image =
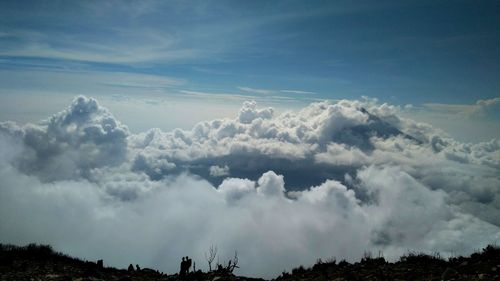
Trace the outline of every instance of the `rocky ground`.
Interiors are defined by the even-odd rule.
[[[263,281],[263,279],[259,279],[243,277],[238,277],[224,270],[209,272],[192,272],[184,278],[180,278],[178,274],[168,275],[153,269],[145,268],[138,269],[134,266],[130,269],[118,269],[110,267],[105,267],[98,261],[83,261],[60,253],[54,252],[50,246],[30,244],[24,247],[20,247],[0,244],[0,281],[9,280],[25,280],[36,281],[40,280],[63,281],[89,281],[110,280],[129,281],[156,280],[161,281],[186,280],[190,281],[201,280],[219,281],[230,280],[253,281]]]
[[[319,260],[312,268],[306,269],[301,267],[293,269],[291,273],[285,272],[275,280],[277,281],[306,280],[335,280],[339,281],[344,280],[392,280],[500,280],[500,248],[491,246],[488,246],[480,252],[472,254],[470,257],[457,257],[447,260],[443,259],[437,254],[433,256],[419,253],[409,253],[408,255],[401,257],[399,261],[394,263],[387,263],[383,257],[375,258],[369,256],[364,258],[359,262],[352,264],[342,261],[338,263],[334,261],[323,262]]]
[[[388,263],[382,257],[374,258],[368,255],[359,262],[351,264],[344,261],[338,262],[332,260],[324,262],[319,260],[313,267],[307,269],[300,267],[293,269],[291,273],[285,272],[274,281],[303,280],[443,280],[500,280],[500,248],[489,246],[480,252],[473,254],[469,257],[458,257],[447,260],[441,259],[438,255],[431,256],[423,254],[411,253],[401,258],[398,262]],[[24,247],[19,247],[8,245],[0,245],[0,280],[57,280],[61,281],[92,280],[180,280],[179,275],[167,275],[152,269],[129,270],[103,267],[102,263],[79,260],[53,251],[49,246],[31,245]],[[226,271],[212,272],[207,273],[199,271],[186,276],[185,280],[208,280],[212,281],[237,280],[259,281],[263,279],[256,279],[236,276]]]

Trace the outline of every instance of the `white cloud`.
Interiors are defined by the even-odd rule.
[[[424,104],[424,107],[433,110],[443,112],[450,113],[462,118],[482,118],[494,112],[498,112],[500,104],[500,96],[495,98],[487,99],[483,100],[481,99],[477,100],[475,104],[450,104],[430,103]]]
[[[317,93],[309,91],[295,90],[280,90],[280,92],[284,93],[301,94],[315,94]]]
[[[225,197],[228,203],[231,203],[240,199],[247,194],[255,192],[255,184],[253,181],[246,179],[233,178],[229,178],[224,180],[218,188],[218,191],[222,193]]]
[[[482,100],[481,99],[477,101],[475,105],[474,105],[469,109],[468,109],[466,113],[470,116],[476,116],[483,117],[487,115],[490,110],[493,110],[498,111],[499,108],[500,110],[500,97],[490,99]]]
[[[10,123],[0,123],[0,130],[8,134],[17,136],[24,144],[24,153],[17,161],[17,165],[23,172],[36,174],[44,180],[72,179],[80,177],[86,177],[92,168],[119,165],[126,159],[128,129],[113,117],[106,109],[99,106],[96,100],[80,96],[67,109],[36,125],[28,125],[24,127],[19,127]]]
[[[177,129],[167,133],[155,128],[141,134],[132,134],[93,98],[79,97],[65,110],[40,123],[21,126],[11,122],[2,122],[0,126],[0,220],[1,242],[20,243],[37,242],[53,244],[57,249],[89,259],[104,258],[105,262],[123,267],[133,262],[171,272],[178,271],[178,258],[189,254],[202,268],[206,247],[218,243],[222,259],[229,257],[236,248],[240,256],[241,268],[237,273],[273,278],[283,270],[302,264],[313,264],[318,257],[357,259],[367,250],[382,250],[387,257],[394,258],[410,249],[447,254],[465,254],[500,239],[500,172],[500,144],[498,140],[475,144],[464,144],[444,136],[436,128],[399,117],[399,108],[369,100],[314,103],[297,112],[286,112],[277,116],[271,108],[259,109],[255,102],[246,102],[234,118],[201,122],[189,131]]]
[[[252,123],[253,120],[260,119],[268,119],[272,118],[274,110],[272,108],[264,109],[261,110],[257,109],[257,105],[256,102],[252,101],[253,102],[244,102],[243,106],[240,110],[238,118],[241,123],[247,124]]]
[[[283,90],[260,89],[256,88],[246,87],[239,86],[238,89],[244,92],[252,93],[255,94],[266,95],[277,94],[281,93],[288,94],[312,95],[316,94],[315,92],[299,90],[293,90],[289,89]]]
[[[228,166],[227,165],[221,166],[223,167],[214,165],[209,167],[209,172],[211,176],[216,177],[228,176],[230,174],[230,170]]]
[[[282,175],[278,175],[272,171],[268,171],[261,176],[258,181],[258,186],[256,190],[258,194],[261,194],[265,196],[283,196],[285,189],[285,183]]]
[[[240,95],[229,93],[222,93],[206,92],[196,91],[184,90],[180,90],[180,91],[183,95],[198,98],[206,98],[227,99],[233,99],[238,101],[242,101],[246,100],[250,97],[248,96]]]

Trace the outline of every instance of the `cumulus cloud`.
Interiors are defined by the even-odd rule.
[[[467,114],[471,116],[476,116],[483,117],[485,116],[490,112],[494,110],[498,111],[500,104],[500,97],[490,99],[482,100],[481,99],[476,102],[476,104],[466,111]]]
[[[482,118],[494,115],[500,108],[500,97],[496,97],[489,99],[481,99],[477,100],[474,104],[450,104],[430,103],[424,104],[424,107],[433,110],[446,113],[450,113],[457,117],[464,118]]]
[[[222,166],[218,166],[214,165],[215,166],[210,166],[209,170],[210,176],[217,177],[229,176],[229,168],[227,165],[220,167]]]
[[[202,269],[203,255],[209,245],[218,244],[222,260],[238,250],[241,263],[239,274],[273,277],[283,270],[302,264],[312,264],[319,257],[325,258],[333,256],[354,260],[360,258],[365,250],[382,250],[391,259],[410,249],[447,254],[465,254],[500,239],[500,141],[472,144],[461,143],[446,137],[438,129],[400,117],[398,107],[369,100],[314,103],[297,112],[286,112],[276,117],[272,108],[259,109],[255,102],[246,102],[235,118],[200,122],[191,131],[177,130],[169,132],[154,129],[134,135],[94,99],[79,96],[68,108],[37,124],[20,125],[9,122],[0,123],[0,241],[14,243],[40,242],[53,244],[57,249],[86,258],[102,258],[111,265],[124,267],[132,262],[171,272],[177,271],[179,256],[191,255]]]
[[[100,106],[96,100],[80,96],[74,100],[70,107],[35,125],[29,124],[22,127],[12,123],[0,123],[0,132],[15,137],[17,141],[22,142],[24,151],[15,162],[19,169],[29,174],[36,174],[43,180],[48,181],[62,179],[70,179],[81,176],[86,177],[91,169],[98,167],[119,165],[126,159],[128,129],[118,121],[104,108]]]
[[[261,176],[258,181],[258,186],[256,190],[258,194],[261,194],[265,196],[282,196],[285,190],[284,184],[285,186],[284,180],[282,175],[278,175],[272,171],[268,171]]]

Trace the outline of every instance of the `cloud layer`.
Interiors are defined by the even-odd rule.
[[[123,267],[133,262],[175,273],[180,256],[192,255],[199,269],[205,266],[203,254],[211,244],[218,244],[222,261],[238,250],[241,263],[239,274],[270,277],[299,264],[311,264],[319,257],[358,259],[367,250],[381,250],[389,257],[396,257],[407,250],[440,251],[444,254],[463,254],[500,239],[500,142],[496,140],[474,144],[461,143],[446,137],[439,129],[399,117],[399,108],[371,100],[314,103],[297,112],[289,112],[276,116],[272,108],[259,108],[255,102],[245,102],[236,118],[200,122],[191,131],[177,130],[169,132],[154,129],[134,135],[93,98],[78,97],[68,108],[37,124],[20,125],[10,122],[0,123],[0,241],[15,243],[43,242],[74,255],[93,259],[102,258],[110,264]]]

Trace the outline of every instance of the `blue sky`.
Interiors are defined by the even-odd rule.
[[[0,9],[0,97],[3,101],[1,120],[31,121],[68,102],[76,93],[99,97],[117,115],[125,116],[126,106],[118,106],[117,101],[139,100],[147,104],[155,104],[160,100],[180,103],[191,111],[202,102],[213,105],[205,110],[206,116],[197,115],[188,123],[171,121],[165,128],[188,126],[202,117],[220,117],[234,113],[238,108],[227,104],[241,104],[242,100],[255,99],[260,103],[285,108],[297,108],[302,104],[323,99],[356,99],[366,96],[397,105],[411,104],[420,110],[414,117],[427,121],[444,118],[432,114],[447,114],[470,110],[480,100],[493,100],[500,95],[500,30],[500,3],[496,1],[161,1],[1,1]],[[490,110],[480,123],[486,132],[491,125],[498,126],[498,114]],[[24,111],[6,105],[12,102],[26,106]],[[144,122],[135,126],[140,131],[151,121],[145,117]],[[171,113],[166,119],[176,119]],[[490,133],[483,138],[496,137]],[[151,125],[162,127],[162,123]]]

